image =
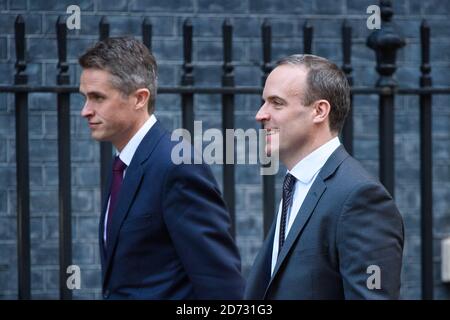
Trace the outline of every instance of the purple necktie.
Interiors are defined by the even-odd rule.
[[[123,173],[126,167],[126,164],[122,162],[117,155],[114,160],[113,167],[112,185],[111,186],[110,201],[108,213],[107,229],[109,230],[111,224],[112,218],[112,213],[114,212],[117,202],[119,193],[123,179]]]

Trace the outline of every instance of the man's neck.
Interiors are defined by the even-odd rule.
[[[139,121],[137,121],[128,135],[128,139],[127,139],[119,144],[117,144],[117,145],[113,143],[115,147],[119,152],[120,153],[123,149],[134,136],[140,129],[150,117],[151,116],[147,113],[145,113],[145,115],[140,118],[139,117]]]
[[[280,157],[281,162],[285,165],[288,170],[292,170],[293,167],[302,160],[310,154],[319,148],[333,139],[338,136],[337,132],[336,134],[330,134],[323,136],[316,136],[308,142],[302,146],[302,148],[284,158],[284,159]]]

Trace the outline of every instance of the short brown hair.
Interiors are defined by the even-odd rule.
[[[148,107],[149,112],[153,112],[155,105],[155,100],[157,92],[157,66],[155,58],[143,43],[131,37],[112,37],[98,42],[91,48],[86,51],[79,59],[79,63],[83,69],[92,68],[108,71],[112,75],[111,80],[112,86],[127,96],[139,88],[147,88],[150,92],[149,106]]]
[[[337,65],[326,59],[318,56],[306,54],[296,54],[282,59],[277,62],[276,66],[285,65],[292,65],[305,67],[307,74],[307,87],[304,91],[302,102],[305,106],[309,106],[316,101],[322,99],[327,100],[330,104],[331,108],[329,118],[330,131],[339,133],[342,129],[346,117],[350,109],[350,87],[346,77],[342,70]]]

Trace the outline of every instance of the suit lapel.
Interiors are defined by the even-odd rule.
[[[137,149],[127,170],[118,196],[118,200],[116,208],[112,214],[112,219],[110,227],[107,234],[106,261],[104,269],[104,276],[103,281],[105,281],[107,272],[110,266],[111,262],[117,242],[120,229],[123,222],[127,215],[136,193],[138,192],[144,173],[143,167],[143,163],[150,159],[151,154],[165,132],[158,120],[143,139]],[[104,223],[104,216],[102,220]]]
[[[106,252],[104,242],[104,225],[106,214],[106,210],[109,198],[110,190],[111,192],[112,174],[112,163],[109,171],[110,173],[107,179],[107,189],[105,189],[105,191],[103,195],[103,199],[104,199],[102,204],[100,217],[99,230],[99,242],[100,252],[101,264],[103,265],[105,264],[106,256]]]
[[[127,167],[127,171],[124,179],[119,193],[118,200],[116,208],[112,214],[112,220],[110,221],[111,225],[109,227],[107,237],[107,245],[106,249],[107,262],[111,256],[112,250],[115,245],[120,227],[128,212],[130,206],[135,194],[137,191],[140,184],[143,173],[142,167],[138,164],[134,163],[134,166]]]
[[[276,276],[279,270],[281,265],[285,259],[287,255],[291,249],[295,241],[301,233],[306,224],[313,212],[320,198],[326,189],[325,183],[320,179],[316,179],[308,193],[301,207],[289,232],[284,245],[279,253],[279,256],[272,276],[266,291],[266,295],[269,288],[273,280]]]
[[[345,159],[349,156],[342,145],[333,152],[319,173],[304,200],[298,212],[294,222],[289,232],[284,245],[281,250],[272,276],[266,290],[264,297],[266,297],[267,293],[283,262],[286,258],[292,248],[294,243],[301,233],[314,211],[322,195],[326,189],[326,181],[336,170]]]

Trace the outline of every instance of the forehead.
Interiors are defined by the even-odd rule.
[[[287,65],[289,64],[276,67],[269,75],[267,79],[265,84],[263,96],[266,97],[276,95],[281,97],[296,96],[300,95],[303,92],[306,85],[307,70],[301,66]]]
[[[111,81],[111,75],[108,71],[97,69],[93,69],[83,69],[80,78],[80,91],[84,93],[91,91],[97,91],[110,90],[114,89],[111,84],[110,79]]]

